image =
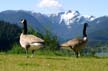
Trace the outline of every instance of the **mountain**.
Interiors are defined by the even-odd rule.
[[[36,18],[30,14],[31,12],[28,12],[28,11],[23,11],[24,10],[14,11],[14,10],[6,10],[6,11],[0,12],[0,20],[3,20],[11,23],[16,23],[16,24],[20,25],[20,21],[23,18],[27,19],[28,23],[33,26],[34,28],[36,28],[38,31],[43,31],[43,29],[40,29],[44,27],[41,24]],[[40,27],[42,27],[40,28]]]
[[[61,43],[73,38],[78,37],[82,37],[82,35],[83,23],[85,22],[89,23],[89,26],[87,30],[88,35],[90,42],[89,40],[89,44],[97,44],[99,40],[100,41],[104,42],[108,41],[108,36],[107,38],[108,33],[107,32],[108,28],[108,24],[107,19],[108,21],[108,16],[104,16],[102,17],[96,18],[93,16],[82,15],[77,11],[71,11],[71,10],[64,12],[60,12],[56,14],[44,15],[46,14],[37,13],[29,11],[25,11],[21,10],[17,11],[12,10],[8,10],[6,11],[0,12],[0,20],[2,20],[7,21],[11,23],[15,23],[19,25],[19,23],[20,19],[24,18],[27,19],[28,23],[33,26],[33,28],[37,29],[37,30],[42,33],[44,32],[45,34],[45,29],[50,30],[50,32],[54,35],[58,36],[58,38]]]
[[[107,19],[108,21],[108,16],[104,16],[102,17],[96,18],[95,20],[90,22],[90,26],[88,31],[89,33],[88,34],[90,39],[90,43],[92,43],[95,44],[100,42],[104,43],[108,42],[108,36],[107,38],[108,34],[108,31],[107,33],[108,27],[108,23]],[[96,43],[94,43],[94,42],[95,42]]]
[[[72,24],[77,24],[75,23],[79,24],[83,24],[84,22],[88,22],[94,20],[96,18],[93,16],[83,16],[77,11],[73,11],[69,10],[69,11],[59,13],[55,15],[53,14],[52,13],[51,18],[56,19],[51,21],[54,23],[64,24],[68,26],[68,28],[71,27]]]
[[[7,21],[11,23],[15,23],[19,24],[20,19],[24,18],[27,19],[28,23],[29,23],[35,28],[39,31],[41,32],[45,32],[45,29],[47,29],[51,31],[52,33],[57,35],[57,36],[61,39],[59,40],[64,39],[64,40],[72,38],[73,36],[77,36],[72,34],[79,34],[75,32],[74,32],[72,28],[71,30],[71,27],[75,29],[76,31],[79,26],[80,28],[79,24],[78,27],[75,25],[78,25],[74,23],[80,23],[80,24],[86,21],[90,21],[90,18],[91,17],[93,18],[93,16],[90,16],[88,19],[88,17],[83,16],[82,17],[78,11],[72,11],[70,10],[66,12],[61,12],[57,14],[53,14],[47,15],[39,13],[34,13],[34,12],[19,10],[20,11],[8,10],[6,11],[0,12],[0,20],[2,20]],[[65,33],[60,33],[63,32]],[[69,28],[70,26],[70,30]],[[72,32],[74,33],[71,33]]]
[[[77,36],[81,36],[82,33],[79,32],[82,32],[82,28],[83,28],[82,24],[85,22],[89,22],[94,20],[96,18],[93,16],[85,16],[81,15],[78,11],[74,11],[68,10],[70,11],[62,12],[61,12],[57,14],[53,14],[49,15],[50,21],[52,22],[50,26],[53,33],[57,34],[57,36],[58,36],[60,40],[65,41],[69,39],[74,38],[75,36],[79,37]]]

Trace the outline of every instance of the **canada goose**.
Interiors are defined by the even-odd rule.
[[[26,50],[26,54],[28,54],[28,50],[32,50],[32,55],[33,55],[35,50],[40,48],[43,47],[44,40],[40,38],[33,35],[27,34],[27,23],[26,19],[21,19],[21,23],[23,24],[23,30],[20,36],[20,44],[22,47],[23,48]],[[28,57],[28,56],[27,55],[27,57]]]
[[[86,32],[86,29],[88,25],[88,23],[84,23],[83,32],[83,37],[81,38],[75,38],[66,42],[66,43],[61,44],[60,47],[65,48],[65,47],[69,47],[74,51],[77,58],[78,58],[79,51],[83,48],[84,48],[86,43],[87,43],[88,40]]]

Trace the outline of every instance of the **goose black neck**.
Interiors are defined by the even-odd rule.
[[[83,37],[87,37],[86,31],[87,27],[86,23],[85,25],[84,23],[83,32]]]
[[[27,34],[27,23],[23,23],[23,34]]]

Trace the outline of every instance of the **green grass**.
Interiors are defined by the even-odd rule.
[[[4,53],[0,54],[0,71],[108,71],[108,58],[104,58],[88,57],[82,57],[78,58],[78,59],[74,57],[70,57],[56,56],[47,56],[43,55],[39,56],[38,55],[32,58],[26,58],[26,56],[22,54],[23,55],[19,54],[2,54]]]

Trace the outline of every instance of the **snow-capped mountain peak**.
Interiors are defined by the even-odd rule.
[[[71,28],[72,26],[72,24],[83,24],[83,23],[92,21],[96,18],[94,16],[82,15],[77,11],[76,11],[68,10],[70,11],[60,12],[57,14],[51,14],[48,16],[50,19],[52,23],[63,24],[61,25],[66,25],[67,28]]]
[[[76,23],[80,24],[84,24],[82,23],[92,21],[96,18],[94,16],[82,15],[77,11],[72,11],[70,10],[65,12],[61,14],[60,13],[60,17],[59,24],[63,24],[68,25],[66,26],[70,28],[71,25]]]
[[[60,22],[59,23],[63,22],[64,21],[66,25],[68,25],[73,22],[73,19],[81,14],[77,11],[73,11],[69,10],[70,11],[66,12],[65,13],[61,15]]]

